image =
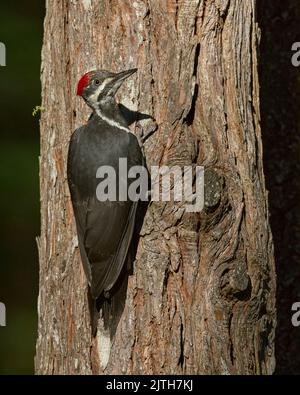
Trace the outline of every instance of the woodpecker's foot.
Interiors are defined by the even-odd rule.
[[[137,124],[137,137],[139,141],[141,146],[143,146],[146,141],[158,128],[158,124],[153,120],[152,122],[145,127],[143,127],[139,124]]]

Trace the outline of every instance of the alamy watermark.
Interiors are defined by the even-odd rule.
[[[0,66],[6,66],[6,48],[4,43],[0,42]]]
[[[4,303],[0,302],[0,328],[2,325],[2,327],[6,326],[6,308]]]
[[[295,312],[294,313],[292,316],[291,321],[293,326],[295,327],[299,327],[300,325],[300,302],[297,302],[293,303],[291,310]]]
[[[300,65],[300,42],[294,42],[292,45],[292,46],[291,50],[295,52],[294,53],[292,56],[291,61],[293,66],[295,67],[299,67]]]
[[[101,180],[97,186],[96,191],[97,199],[102,202],[107,201],[125,201],[129,200],[134,201],[160,201],[167,202],[172,201],[177,202],[181,202],[187,212],[200,212],[204,206],[204,166],[171,166],[151,166],[149,175],[148,170],[143,166],[133,166],[128,169],[127,158],[119,158],[118,169],[110,166],[101,166],[97,169],[96,178]]]

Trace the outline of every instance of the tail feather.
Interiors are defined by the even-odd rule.
[[[115,333],[120,319],[124,309],[127,289],[128,275],[127,272],[118,283],[116,288],[114,292],[109,294],[108,297],[103,296],[99,302],[99,306],[101,310],[101,315],[103,320],[104,330],[109,329],[111,337],[113,337]]]
[[[112,290],[108,292],[101,295],[97,300],[92,297],[91,289],[89,287],[88,294],[89,307],[90,315],[92,332],[92,336],[95,337],[97,333],[98,321],[101,315],[103,321],[103,325],[105,330],[109,329],[110,336],[113,337],[116,331],[118,323],[120,319],[125,306],[126,295],[127,291],[128,277],[128,272],[131,266],[129,263],[131,254],[128,254],[127,263],[124,267],[120,277],[115,285]]]
[[[90,316],[91,323],[91,327],[92,337],[95,337],[97,332],[97,328],[99,316],[99,312],[97,308],[97,300],[94,299],[91,294],[90,287],[88,290],[88,300]]]

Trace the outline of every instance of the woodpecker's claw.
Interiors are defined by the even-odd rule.
[[[143,146],[147,140],[158,128],[158,124],[154,121],[149,125],[147,125],[144,129],[141,125],[137,125],[137,136],[141,147],[142,146]]]
[[[146,130],[145,134],[142,135],[142,140],[141,138],[143,145],[147,139],[158,129],[158,127],[157,123],[153,123],[153,124],[149,126]]]

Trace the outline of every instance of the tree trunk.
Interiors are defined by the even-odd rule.
[[[270,374],[274,371],[275,291],[275,277],[272,239],[268,221],[267,196],[263,174],[257,63],[259,31],[256,21],[256,1],[212,0],[81,0],[74,2],[66,0],[48,0],[42,61],[42,99],[40,176],[41,184],[41,235],[39,239],[40,267],[39,322],[36,361],[36,372],[43,374]],[[153,116],[159,126],[157,131],[146,141],[145,150],[148,165],[203,165],[205,170],[205,209],[200,213],[186,213],[179,203],[153,202],[148,206],[141,231],[132,274],[129,278],[125,306],[115,334],[110,342],[103,342],[101,327],[95,340],[91,338],[87,299],[87,284],[80,261],[73,215],[66,178],[66,160],[70,134],[87,120],[90,111],[75,94],[76,83],[84,72],[96,68],[119,71],[138,66],[138,74],[120,90],[119,100],[132,110]]]

